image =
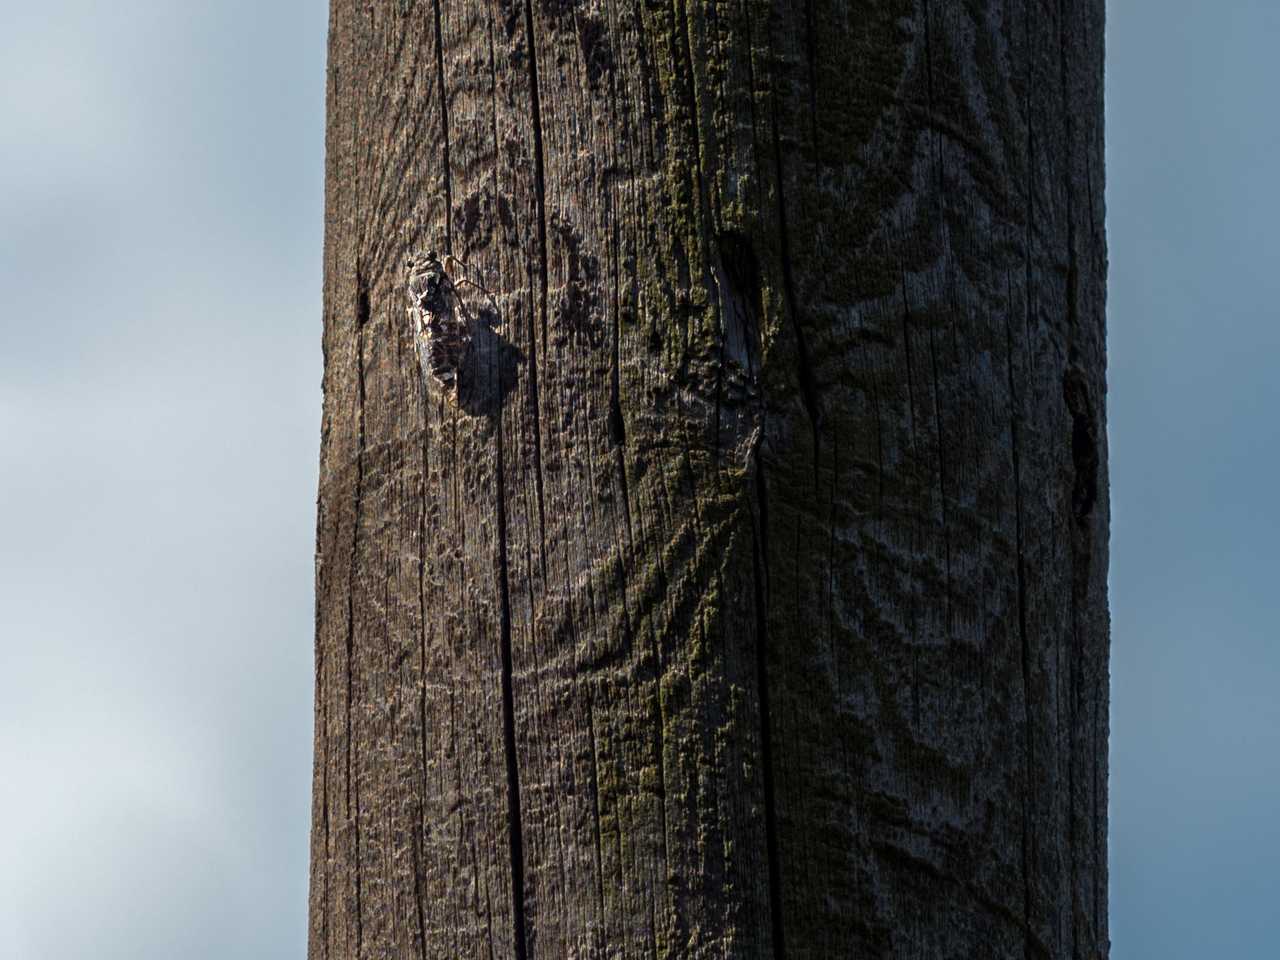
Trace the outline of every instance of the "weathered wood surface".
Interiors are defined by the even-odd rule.
[[[1107,956],[1106,836],[1108,658],[1101,0],[726,0],[332,0],[328,84],[324,416],[317,546],[317,702],[310,958],[1095,957]],[[406,317],[404,257],[428,248],[461,257],[498,306],[456,397],[421,377]]]

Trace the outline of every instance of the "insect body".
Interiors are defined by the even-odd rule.
[[[455,386],[467,343],[466,309],[446,268],[434,251],[424,255],[414,255],[407,260],[408,285],[415,342],[424,376],[429,374],[445,387]]]

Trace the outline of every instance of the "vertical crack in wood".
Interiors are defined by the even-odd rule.
[[[1101,954],[1106,955],[1108,939],[1102,930],[1103,922],[1102,916],[1105,887],[1102,877],[1106,867],[1104,825],[1106,815],[1104,795],[1106,787],[1105,753],[1107,740],[1098,736],[1105,728],[1100,714],[1104,707],[1103,697],[1094,697],[1093,702],[1093,712],[1092,725],[1094,750],[1092,758],[1091,801],[1092,850],[1096,853],[1103,850],[1103,855],[1091,864],[1094,879],[1092,912],[1095,935]],[[1100,763],[1098,757],[1098,747],[1101,742],[1105,762]]]
[[[796,304],[785,205],[783,165],[777,114],[777,93],[775,81],[771,99],[772,134],[778,207],[779,234],[785,299],[787,310],[796,339],[799,359],[798,377],[803,401],[813,431],[813,463],[816,486],[817,481],[823,417],[813,380],[807,344],[800,322]]]
[[[718,287],[713,266],[712,236],[715,232],[710,176],[706,169],[709,150],[714,144],[714,130],[705,143],[701,133],[704,125],[699,114],[698,79],[696,64],[705,64],[706,57],[695,54],[688,0],[672,4],[672,24],[680,39],[687,73],[689,111],[694,149],[693,167],[696,179],[697,215],[699,267],[703,285],[708,294],[714,329],[723,330],[720,300],[713,293]],[[723,345],[720,364],[717,369],[714,415],[713,476],[718,485],[719,469],[721,408],[721,387],[723,368]],[[705,19],[700,25],[705,32]]]
[[[492,900],[492,892],[490,887],[486,882],[485,887],[485,909],[486,931],[488,936],[487,943],[489,960],[496,960],[495,943],[495,937],[493,927],[494,910]],[[479,853],[473,841],[471,850],[474,863],[479,863]]]
[[[1035,759],[1031,680],[1030,649],[1027,622],[1027,597],[1021,493],[1020,439],[1018,431],[1018,411],[1013,365],[1013,341],[1007,316],[1006,332],[1011,414],[1011,438],[1015,491],[1015,519],[1019,628],[1021,647],[1026,749],[1026,782],[1024,802],[1023,872],[1024,884],[1025,960],[1031,960],[1034,934],[1032,914],[1033,902],[1032,878],[1035,867],[1035,796]],[[1026,207],[1024,227],[1024,342],[1030,344],[1034,316],[1033,277],[1035,165],[1033,112],[1034,59],[1030,47],[1035,36],[1032,26],[1032,2],[1028,0],[1024,7],[1026,146]]]
[[[314,918],[316,901],[321,900],[319,937],[309,925],[308,948],[321,950],[320,960],[325,960],[330,954],[330,915],[332,910],[330,866],[334,859],[329,792],[330,780],[330,703],[328,695],[329,651],[324,641],[325,605],[321,599],[330,593],[327,573],[330,568],[326,561],[327,537],[323,534],[329,517],[328,501],[323,485],[319,491],[317,507],[315,627],[315,715],[316,731],[313,762],[313,782],[319,794],[319,823],[313,823],[313,830],[321,833],[324,859],[316,864],[314,837],[311,852],[312,868],[309,896],[309,914]],[[329,329],[332,321],[329,309],[324,310],[324,328]],[[326,441],[322,438],[322,460],[327,454]],[[317,886],[322,893],[317,897]]]
[[[503,729],[508,798],[508,819],[514,950],[516,960],[527,960],[524,889],[524,863],[518,759],[515,728],[513,689],[513,662],[505,497],[504,448],[504,431],[499,417],[496,433],[497,461],[497,507],[499,579],[501,606],[500,638]]]
[[[620,279],[613,290],[613,334],[610,383],[609,436],[616,456],[621,488],[621,497],[628,538],[628,547],[634,553],[634,540],[626,461],[624,449],[627,442],[626,427],[620,404],[620,363],[621,315],[620,296],[622,265],[621,217],[614,224],[613,248],[614,274]]]
[[[947,306],[953,307],[952,260],[950,253],[950,234],[947,217],[945,180],[934,113],[934,89],[930,3],[924,0],[923,4],[926,75],[926,101],[929,124],[930,159],[934,172],[939,214],[941,253],[945,264],[943,281],[947,292]],[[938,370],[935,323],[928,326],[933,391],[934,425],[938,448],[937,457],[939,484],[939,499],[944,547],[947,623],[948,635],[953,627],[951,541],[947,504],[947,483],[944,436],[942,424],[941,394]],[[955,312],[949,309],[950,318],[954,330]]]
[[[368,297],[363,278],[357,276],[357,321],[356,334],[357,352],[357,438],[355,463],[356,469],[351,555],[349,560],[346,651],[347,666],[346,729],[348,780],[353,795],[348,804],[347,814],[353,826],[354,858],[354,896],[357,955],[362,951],[362,883],[360,869],[360,829],[359,776],[355,741],[352,736],[352,721],[354,712],[355,622],[356,576],[361,512],[363,508],[363,460],[366,437],[364,357],[364,335],[362,319],[367,319]]]
[[[422,783],[418,798],[418,814],[415,826],[415,851],[414,894],[420,933],[420,957],[427,960],[425,918],[420,878],[422,873],[426,841],[426,812],[424,799],[428,792],[427,694],[428,680],[427,608],[426,595],[426,558],[428,486],[428,435],[425,421],[429,414],[429,400],[424,389],[424,419],[421,448],[421,462],[419,506],[419,538],[418,549],[419,575],[420,643],[419,740]]]
[[[425,840],[424,822],[425,818],[425,808],[422,798],[422,792],[417,795],[417,814],[414,832],[413,863],[413,897],[418,925],[418,952],[421,960],[426,960],[426,936],[421,879],[423,868]]]
[[[445,198],[445,220],[446,226],[445,251],[450,254],[454,253],[452,245],[452,209],[450,155],[450,142],[444,64],[442,31],[441,0],[434,0],[433,7],[435,34],[435,47],[436,75],[440,108],[443,186]]]
[[[548,301],[548,273],[547,220],[545,194],[545,169],[543,135],[532,0],[525,0],[524,6],[528,53],[530,95],[535,157],[535,198],[538,226],[538,245],[539,291],[536,312],[540,326],[543,355],[547,353]],[[546,575],[546,535],[538,370],[537,333],[531,327],[529,364],[530,398],[534,431],[534,462],[540,538],[542,548],[540,556],[544,580]]]
[[[360,793],[358,775],[358,770],[352,786],[354,798],[353,834],[354,838],[355,861],[354,870],[355,879],[354,886],[354,898],[356,929],[356,951],[357,957],[363,954],[363,913],[360,846]]]
[[[666,758],[666,708],[662,702],[661,689],[664,670],[658,638],[651,625],[649,631],[652,658],[654,666],[655,686],[659,692],[657,700],[657,722],[655,746],[655,756],[658,773],[658,798],[660,810],[662,857],[665,866],[664,881],[669,887],[670,867],[670,826],[669,821]],[[657,950],[655,938],[655,955]]]
[[[1067,924],[1072,958],[1080,955],[1078,882],[1079,872],[1076,760],[1078,753],[1078,700],[1081,683],[1081,634],[1079,620],[1080,592],[1080,552],[1078,532],[1071,553],[1070,591],[1071,597],[1070,656],[1068,674],[1068,709],[1069,725],[1067,766],[1069,919]],[[1065,2],[1059,0],[1059,61],[1062,108],[1066,133],[1064,147],[1066,161],[1064,178],[1066,210],[1068,267],[1067,274],[1067,322],[1068,364],[1072,361],[1078,330],[1078,265],[1076,250],[1074,175],[1074,122],[1070,100],[1068,48],[1066,28],[1067,20]],[[1078,420],[1073,416],[1073,465],[1077,467],[1074,487],[1079,487],[1079,473],[1075,455],[1075,437]],[[1076,500],[1073,488],[1073,509]]]
[[[760,147],[758,136],[760,121],[757,111],[758,91],[755,80],[755,53],[750,12],[750,0],[742,0],[742,12],[746,50],[745,64],[747,72],[750,114],[751,118],[751,147],[757,170],[761,170]],[[756,209],[761,211],[765,210],[764,191],[765,177],[759,176],[754,179],[756,198]]]
[[[1026,792],[1024,796],[1024,821],[1021,863],[1024,891],[1024,922],[1026,926],[1025,960],[1031,960],[1033,936],[1031,918],[1032,896],[1031,882],[1033,830],[1032,816],[1034,776],[1034,758],[1032,710],[1030,683],[1030,653],[1027,620],[1027,598],[1021,498],[1021,471],[1017,403],[1013,358],[1013,342],[1010,319],[1006,312],[1006,364],[1009,396],[1010,436],[1014,491],[1016,571],[1019,631],[1024,713],[1024,733],[1026,740]]]
[[[1016,569],[1024,710],[1024,733],[1026,741],[1026,783],[1024,799],[1024,830],[1022,860],[1024,884],[1024,921],[1026,925],[1025,960],[1031,960],[1033,939],[1032,916],[1032,872],[1034,868],[1034,729],[1032,705],[1030,649],[1027,619],[1027,595],[1021,489],[1020,439],[1018,427],[1018,408],[1013,356],[1013,340],[1009,317],[1006,315],[1006,337],[1008,384],[1010,403],[1010,435],[1014,486]],[[1029,337],[1033,314],[1032,293],[1033,274],[1032,261],[1033,202],[1032,183],[1032,146],[1030,120],[1030,102],[1028,98],[1028,162],[1026,226],[1024,240],[1025,283],[1024,296],[1024,323]]]
[[[323,959],[330,955],[330,937],[329,918],[332,910],[330,865],[333,859],[332,838],[330,827],[329,782],[329,760],[328,703],[321,704],[320,695],[321,685],[317,683],[317,712],[323,725],[324,734],[322,738],[317,738],[323,745],[323,758],[315,766],[325,772],[317,778],[320,783],[323,844],[325,859],[321,866],[323,889],[323,907],[321,911],[321,927],[319,941]],[[318,746],[317,753],[321,752]]]
[[[1082,948],[1091,953],[1096,951],[1102,939],[1099,921],[1099,871],[1090,854],[1097,854],[1096,772],[1094,778],[1092,849],[1086,854],[1080,851],[1080,795],[1087,787],[1077,781],[1077,760],[1087,753],[1080,741],[1079,705],[1086,685],[1085,627],[1081,625],[1082,609],[1088,602],[1088,583],[1092,568],[1092,537],[1082,528],[1077,534],[1071,573],[1071,657],[1069,710],[1071,735],[1068,784],[1070,873],[1070,923],[1072,954],[1078,956]],[[1068,40],[1068,8],[1065,0],[1059,0],[1059,50],[1063,115],[1066,119],[1066,173],[1065,178],[1068,261],[1067,281],[1068,363],[1073,363],[1078,349],[1076,343],[1080,336],[1078,235],[1076,225],[1078,212],[1075,158],[1076,131],[1071,92],[1071,58]],[[1071,506],[1074,515],[1080,481],[1076,439],[1080,423],[1073,410],[1069,410],[1073,416],[1072,459],[1077,471]],[[1080,879],[1081,861],[1087,864],[1092,888],[1088,893]],[[1086,942],[1082,945],[1080,925],[1088,925]],[[1080,901],[1088,895],[1091,902],[1086,913]],[[1092,214],[1092,198],[1087,194],[1090,218]],[[1086,191],[1090,189],[1088,172],[1086,168]],[[1096,770],[1095,754],[1091,759]]]
[[[911,447],[914,467],[916,462],[916,416],[914,400],[914,385],[910,339],[910,311],[907,281],[904,267],[900,264],[903,304],[903,310],[904,358],[908,399],[908,435]]]
[[[592,829],[594,844],[596,879],[596,892],[599,914],[602,918],[606,917],[606,902],[601,824],[604,814],[601,801],[599,782],[599,756],[595,728],[593,700],[589,695],[585,700],[585,715],[591,758],[591,773],[590,784],[593,819]],[[593,938],[592,951],[601,951],[603,945],[600,939],[608,936],[607,929],[602,925]]]
[[[785,952],[781,896],[781,870],[777,826],[776,795],[770,712],[767,655],[768,551],[768,519],[767,492],[763,469],[757,448],[755,455],[755,474],[758,526],[753,539],[753,572],[756,616],[757,694],[759,706],[770,914],[774,960],[784,960]]]
[[[841,681],[834,626],[836,615],[835,605],[836,497],[840,479],[839,436],[838,427],[833,427],[832,452],[833,469],[829,500],[827,522],[828,547],[827,564],[827,594],[825,608],[826,632],[832,672],[834,690],[841,691]]]
[[[1071,585],[1071,653],[1069,667],[1069,745],[1071,749],[1067,762],[1068,774],[1068,831],[1070,902],[1069,923],[1071,954],[1073,960],[1081,955],[1079,923],[1080,906],[1079,901],[1081,862],[1077,839],[1079,833],[1077,765],[1079,698],[1083,683],[1084,665],[1080,618],[1080,607],[1083,601],[1079,572],[1078,552],[1073,551]],[[1096,933],[1091,931],[1091,943],[1085,945],[1091,954],[1097,940]]]
[[[944,551],[945,597],[947,616],[947,629],[949,636],[953,625],[952,584],[952,561],[951,538],[947,502],[948,494],[943,427],[941,421],[941,393],[937,358],[936,335],[934,328],[929,326],[929,342],[932,371],[934,410],[934,424],[938,447],[937,458],[939,481],[939,499]]]
[[[620,293],[622,268],[621,243],[621,218],[615,219],[611,252],[614,276],[619,280],[614,285],[612,300],[612,349],[609,392],[608,437],[616,457],[624,519],[626,524],[629,550],[635,551],[625,454],[623,449],[627,443],[626,427],[620,404],[620,360],[621,318]]]
[[[612,298],[612,343],[609,391],[608,433],[610,445],[617,447],[626,444],[626,431],[620,403],[620,349],[621,327],[619,296],[620,283],[615,283]],[[621,272],[619,251],[620,243],[620,222],[615,218],[612,255],[614,276],[619,277]],[[628,526],[631,521],[628,514]]]
[[[695,64],[705,64],[705,56],[695,55],[688,0],[681,0],[672,6],[674,28],[680,36],[688,79],[689,110],[692,126],[692,142],[694,146],[694,168],[697,185],[697,213],[699,264],[703,286],[709,292],[715,287],[715,281],[711,263],[712,255],[710,239],[713,233],[712,199],[709,184],[709,175],[704,167],[708,162],[708,148],[712,142],[704,142],[701,133],[704,125],[699,115],[698,76]],[[711,310],[717,309],[713,297]]]
[[[916,415],[911,344],[911,319],[909,295],[905,266],[900,263],[899,268],[902,288],[903,310],[902,320],[904,361],[908,402],[908,438],[911,455],[910,476],[913,494],[919,494],[920,458],[917,440]],[[912,719],[915,735],[919,736],[920,710],[920,674],[921,648],[919,642],[919,627],[920,585],[917,578],[912,578],[907,594],[907,622],[909,626],[909,644],[911,667],[910,689],[912,705]],[[912,550],[918,550],[923,539],[922,524],[919,510],[913,510],[909,522]]]
[[[333,868],[336,859],[329,786],[331,779],[330,695],[326,681],[331,666],[329,643],[320,628],[327,600],[338,591],[329,589],[323,546],[322,524],[317,522],[316,635],[316,707],[317,725],[315,777],[320,786],[325,858],[317,870],[313,851],[313,885],[318,871],[323,885],[323,901],[318,910],[320,915],[319,948],[322,960],[327,960],[331,953],[331,917],[336,914]],[[342,71],[336,64],[335,39],[338,33],[337,11],[331,6],[326,58],[328,65],[326,81],[326,144],[333,135],[331,131],[342,105],[340,79]],[[321,341],[324,361],[326,393],[329,386],[330,361],[328,332],[338,325],[333,314],[328,283],[331,268],[331,250],[325,246],[324,320]],[[324,467],[333,449],[328,446],[329,434],[322,426],[320,488],[318,498],[318,517],[325,517],[328,504]],[[328,200],[330,179],[340,167],[336,148],[325,158],[326,200]],[[346,727],[349,771],[350,738],[349,701],[348,697]],[[334,536],[337,540],[341,517],[340,512],[334,523]],[[317,911],[313,897],[308,912],[313,918]],[[351,614],[348,607],[348,636],[352,628]],[[348,573],[348,604],[350,604],[351,581]]]
[[[820,168],[819,133],[817,95],[817,76],[814,39],[813,0],[805,0],[804,8],[806,37],[805,41],[807,57],[812,134],[816,185],[820,190]]]

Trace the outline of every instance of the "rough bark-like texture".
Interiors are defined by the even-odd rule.
[[[317,552],[317,710],[310,958],[1097,958],[1107,956],[1106,829],[1108,659],[1101,0],[332,0],[325,262],[325,399]],[[421,376],[406,314],[404,258],[426,248],[457,256],[494,297],[456,394]]]

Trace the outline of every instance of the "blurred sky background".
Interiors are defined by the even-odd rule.
[[[326,4],[319,0],[109,0],[0,0],[0,959],[20,960],[303,960],[311,744],[313,531],[319,434],[323,115]],[[1109,14],[1110,427],[1113,491],[1112,931],[1115,960],[1274,959],[1280,949],[1280,293],[1280,5],[1274,0],[1113,0]]]

